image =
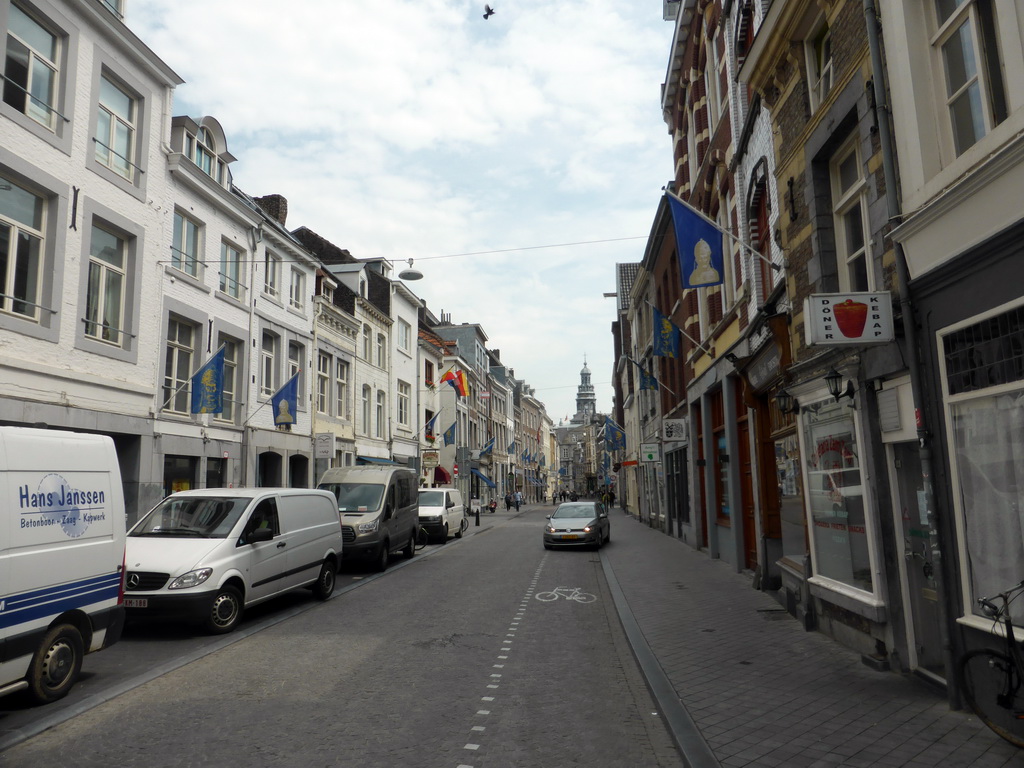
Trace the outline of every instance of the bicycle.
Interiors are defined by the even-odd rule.
[[[580,588],[556,587],[554,590],[546,592],[540,592],[535,595],[536,599],[547,602],[556,600],[560,597],[573,601],[585,604],[595,602],[596,596],[592,594],[583,592]]]
[[[1015,746],[1024,748],[1024,659],[1020,645],[1014,637],[1014,629],[1010,614],[1010,605],[1024,590],[1024,581],[1014,587],[988,598],[979,598],[977,602],[987,616],[993,619],[993,626],[1002,623],[1004,632],[1005,650],[987,648],[970,650],[961,657],[957,669],[959,686],[966,703],[990,729]]]
[[[426,529],[422,526],[418,526],[415,543],[414,545],[415,551],[420,551],[426,546],[430,539],[430,535]]]

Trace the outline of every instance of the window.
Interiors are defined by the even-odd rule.
[[[318,413],[329,414],[330,400],[331,365],[332,361],[331,356],[323,352],[318,352],[317,378],[316,401],[316,409]]]
[[[199,129],[197,135],[186,134],[186,153],[193,162],[204,172],[220,184],[224,183],[225,163],[219,158],[216,146],[216,142],[212,133],[204,127]]]
[[[171,261],[173,267],[193,277],[198,277],[199,271],[200,235],[200,225],[177,210],[174,215],[174,225]]]
[[[164,409],[172,412],[186,414],[190,412],[190,381],[193,371],[193,362],[198,336],[198,332],[195,326],[181,319],[171,316],[168,320],[163,395]]]
[[[280,277],[281,263],[280,259],[273,254],[269,250],[265,252],[264,263],[264,282],[263,293],[273,298],[278,298],[280,290]]]
[[[371,389],[369,385],[363,385],[362,390],[362,429],[364,435],[370,435],[371,417]]]
[[[430,361],[425,361],[424,366],[424,379],[427,387],[431,387],[435,386],[434,377],[434,364]]]
[[[372,360],[371,353],[371,330],[369,326],[364,324],[363,329],[363,359],[369,362]]]
[[[866,229],[868,224],[867,211],[866,188],[858,146],[854,138],[836,154],[830,165],[835,233],[836,253],[840,292],[874,290],[870,258],[867,246],[869,239]]]
[[[823,21],[821,25],[817,30],[806,42],[809,93],[812,111],[816,110],[829,94],[833,83],[833,60],[831,44],[831,32],[827,23]]]
[[[299,373],[299,378],[298,383],[300,391],[304,390],[302,372],[304,368],[303,362],[304,358],[304,349],[302,345],[293,341],[288,344],[288,379]]]
[[[709,35],[706,39],[706,59],[704,75],[709,130],[713,133],[718,124],[723,104],[721,96],[716,38]]]
[[[377,390],[376,403],[375,436],[382,439],[386,435],[385,424],[386,402],[386,393],[382,390]]]
[[[241,281],[241,273],[243,257],[241,251],[230,243],[221,242],[219,282],[219,289],[222,293],[237,299],[242,299],[244,295],[244,286]]]
[[[218,339],[218,346],[225,346],[225,355],[223,385],[223,412],[214,417],[220,420],[234,422],[236,417],[236,395],[238,391],[238,375],[240,360],[241,342],[231,338],[222,333]]]
[[[997,37],[995,15],[992,0],[934,0],[939,30],[934,44],[940,52],[944,71],[946,104],[948,110],[955,153],[960,155],[1006,118],[1007,109]]]
[[[87,336],[117,345],[122,343],[122,321],[124,305],[124,290],[126,279],[126,244],[123,239],[104,229],[94,225],[91,230],[90,255],[86,301],[85,332]]]
[[[3,101],[50,130],[54,130],[58,114],[55,109],[55,101],[58,89],[60,39],[18,6],[11,3],[9,8],[7,45],[4,75]]]
[[[335,386],[336,408],[336,416],[341,419],[349,419],[348,394],[349,362],[338,359],[336,362],[336,377]]]
[[[376,362],[377,366],[383,369],[387,369],[387,352],[386,337],[382,334],[377,334],[376,357]]]
[[[829,399],[801,409],[801,415],[806,418],[806,454],[807,478],[805,489],[809,506],[815,573],[832,580],[869,592],[873,592],[873,578],[865,486],[860,465],[860,452],[850,408]]]
[[[406,352],[411,352],[411,341],[412,333],[410,324],[404,320],[399,319],[397,324],[398,344],[399,349]]]
[[[38,319],[40,292],[40,273],[44,242],[43,232],[46,207],[44,199],[6,179],[0,179],[0,310],[34,320]]]
[[[398,423],[404,426],[410,426],[410,421],[411,397],[412,392],[411,385],[405,382],[399,381],[397,385],[397,417]]]
[[[291,273],[289,299],[289,303],[292,308],[298,309],[302,309],[304,305],[305,281],[305,276],[300,270],[292,269]]]
[[[95,158],[98,163],[107,167],[127,179],[132,179],[134,165],[132,161],[135,155],[136,114],[137,108],[135,99],[106,76],[101,76],[100,83],[95,141]]]
[[[1020,512],[1024,509],[1024,332],[1024,306],[1018,306],[981,320],[973,319],[963,326],[945,333],[941,338],[945,404],[951,430],[950,455],[954,470],[954,499],[960,522],[963,574],[972,598],[963,601],[981,615],[974,598],[994,594],[1024,579],[1024,529]],[[1020,600],[1011,606],[1014,622],[1024,620]]]
[[[278,339],[274,334],[268,331],[264,331],[262,336],[261,349],[260,380],[260,390],[262,395],[269,397],[276,392],[275,375]]]

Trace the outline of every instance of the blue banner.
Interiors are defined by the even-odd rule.
[[[289,430],[296,421],[297,416],[298,384],[299,372],[296,372],[271,398],[275,424],[278,428]]]
[[[607,450],[615,450],[626,449],[624,430],[616,425],[610,418],[606,417],[605,434],[605,442]]]
[[[724,278],[724,265],[723,232],[718,226],[671,193],[667,195],[674,223],[677,251],[680,264],[682,288],[706,287],[721,284]]]
[[[453,422],[453,424],[445,431],[443,437],[445,447],[456,443],[456,428],[457,422]]]
[[[223,412],[224,379],[225,361],[225,349],[223,345],[193,376],[191,380],[191,413],[210,413],[219,414]]]
[[[679,358],[681,333],[679,328],[659,311],[657,307],[652,307],[653,311],[653,356]]]

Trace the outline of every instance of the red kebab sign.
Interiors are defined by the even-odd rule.
[[[863,344],[890,342],[894,340],[894,329],[891,292],[883,292],[836,294],[813,294],[806,298],[804,307],[806,336],[808,346],[821,345]]]

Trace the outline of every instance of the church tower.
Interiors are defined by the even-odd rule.
[[[579,386],[576,401],[577,411],[576,416],[573,421],[585,423],[590,421],[590,419],[596,412],[596,398],[594,387],[591,382],[591,373],[584,357],[584,365],[580,373],[581,382]]]

